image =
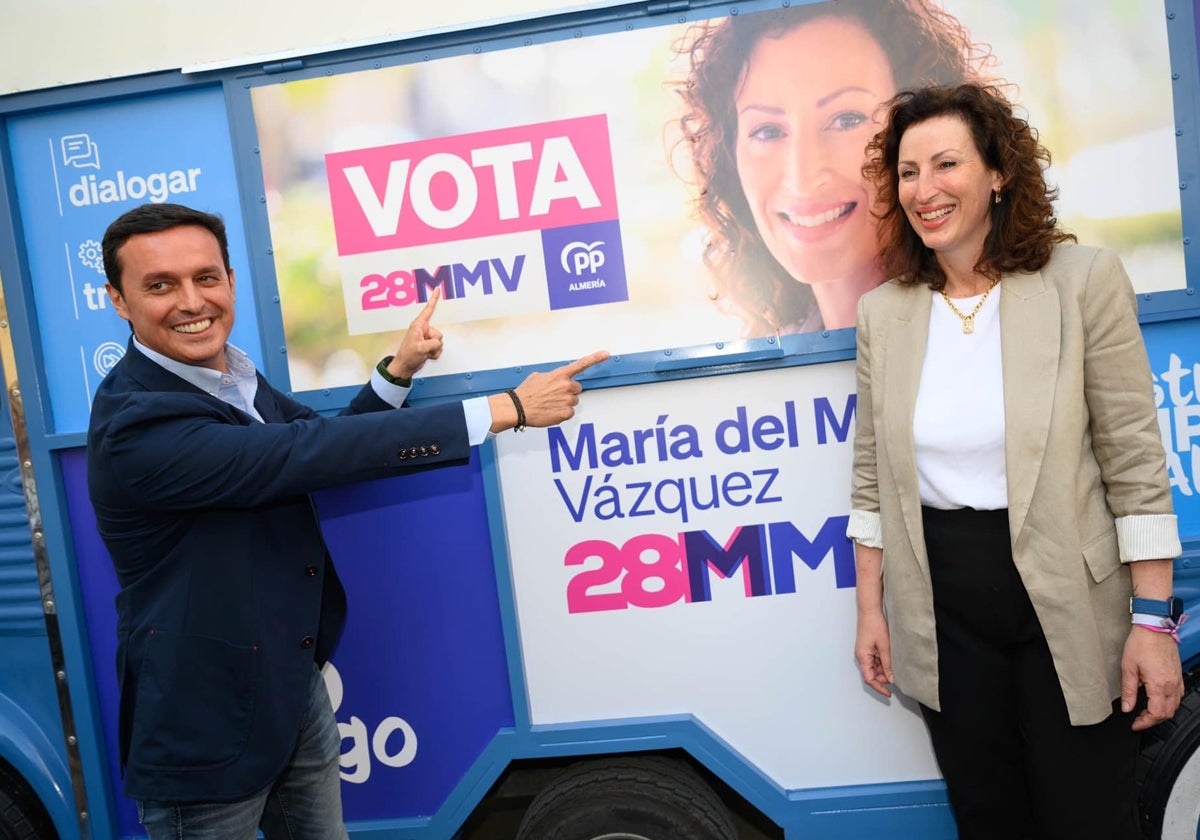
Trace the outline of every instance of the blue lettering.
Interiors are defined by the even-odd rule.
[[[642,516],[653,515],[657,512],[653,507],[646,509],[642,509],[642,504],[648,495],[649,491],[652,486],[650,482],[634,482],[627,485],[627,489],[640,491],[637,496],[633,505],[630,511],[630,516]]]
[[[478,284],[482,286],[483,294],[488,295],[492,293],[491,275],[489,269],[489,261],[482,260],[475,265],[473,270],[468,268],[465,264],[457,263],[453,265],[452,269],[454,293],[453,298],[463,298],[466,284],[474,285]]]
[[[432,275],[427,269],[417,268],[413,272],[418,294],[418,300],[423,303],[428,301],[429,292],[441,287],[443,298],[450,299],[456,297],[454,284],[452,279],[450,266],[444,265],[438,267]]]
[[[750,448],[747,432],[747,414],[745,406],[739,406],[736,410],[736,419],[721,421],[717,426],[715,432],[717,447],[725,454],[737,454],[749,452]],[[735,434],[732,442],[728,438],[730,433]]]
[[[715,569],[723,578],[728,579],[741,567],[749,585],[750,595],[755,596],[771,594],[767,565],[766,529],[763,525],[739,527],[731,537],[728,544],[722,548],[705,530],[682,533],[692,602],[711,601],[711,592],[709,574],[710,569]]]
[[[634,463],[633,456],[629,449],[629,440],[623,433],[611,432],[604,435],[601,440],[603,447],[600,456],[604,465],[612,467],[617,466],[630,465]]]
[[[569,469],[573,471],[580,469],[586,456],[588,469],[597,469],[597,459],[594,424],[590,423],[582,423],[579,427],[579,433],[576,443],[576,449],[572,451],[561,428],[557,426],[547,428],[552,472],[559,473],[562,469],[561,458],[565,458]]]
[[[826,422],[831,426],[838,442],[845,442],[849,434],[856,407],[856,394],[851,394],[848,398],[845,410],[840,423],[828,399],[823,397],[814,399],[814,411],[818,444],[827,444]]]
[[[505,266],[502,259],[496,258],[491,260],[492,266],[505,289],[510,292],[515,292],[518,287],[525,259],[525,254],[520,254],[515,257],[511,273]]]
[[[572,504],[572,500],[570,496],[559,479],[554,479],[555,486],[558,491],[560,496],[566,505],[573,520],[578,523],[582,520],[590,490],[592,481],[592,477],[590,475],[585,478],[583,490],[580,495],[578,507]]]
[[[731,494],[749,490],[752,486],[750,477],[740,472],[734,472],[727,475],[722,482],[722,493],[725,500],[730,506],[737,507],[744,506],[752,501],[754,495],[748,492],[736,497]]]
[[[755,500],[755,504],[775,503],[783,501],[782,496],[777,496],[771,497],[767,495],[779,473],[779,468],[768,468],[753,471],[753,475],[758,476],[766,476],[767,480]]]
[[[776,522],[769,525],[771,559],[776,593],[782,594],[794,593],[796,589],[793,556],[799,557],[810,569],[815,570],[829,553],[833,553],[836,588],[852,588],[855,584],[854,552],[852,544],[845,534],[849,516],[835,516],[827,519],[815,539],[811,541],[791,522]]]

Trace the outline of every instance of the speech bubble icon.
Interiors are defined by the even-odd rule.
[[[100,168],[98,149],[97,145],[91,140],[87,133],[62,136],[61,141],[63,164],[73,166],[77,168],[89,167]]]

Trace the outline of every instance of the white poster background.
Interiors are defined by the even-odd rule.
[[[487,278],[475,277],[460,284],[458,299],[441,299],[436,310],[438,324],[452,324],[477,319],[483,311],[490,316],[508,317],[547,310],[549,306],[545,265],[542,257],[540,232],[533,231],[476,239],[338,257],[343,276],[362,280],[342,285],[350,335],[378,332],[392,328],[396,317],[395,310],[389,307],[366,308],[364,301],[370,299],[379,302],[388,294],[410,295],[412,301],[405,314],[414,317],[424,305],[415,299],[417,283],[410,279],[408,288],[398,289],[392,284],[405,282],[387,276],[393,272],[405,272],[411,277],[418,268],[436,273],[441,266],[486,264]],[[509,277],[516,290],[505,290],[502,274]],[[525,258],[517,271],[512,261],[517,254]],[[485,294],[489,286],[504,294]]]
[[[571,578],[601,562],[569,567],[562,562],[569,548],[584,540],[606,540],[620,547],[630,537],[703,529],[723,545],[736,527],[787,520],[813,540],[828,517],[848,515],[853,427],[840,442],[826,423],[826,444],[818,443],[813,400],[825,397],[840,423],[855,387],[852,361],[587,392],[575,418],[562,429],[572,445],[584,424],[593,424],[598,453],[620,433],[633,440],[636,431],[663,428],[666,441],[682,441],[681,424],[693,426],[702,457],[660,460],[649,442],[644,463],[552,472],[548,431],[540,429],[497,437],[498,464],[532,723],[549,724],[691,713],[772,780],[787,789],[928,779],[939,776],[916,705],[907,699],[884,700],[863,687],[853,657],[855,614],[853,587],[836,589],[832,552],[814,570],[794,559],[796,593],[748,597],[740,568],[729,581],[710,571],[712,601],[595,612],[568,613],[567,590]],[[627,486],[695,477],[708,489],[711,476],[776,472],[778,477],[764,497],[780,500],[690,513],[687,521],[656,506],[654,515],[597,518],[595,487],[614,486],[628,514],[638,493]],[[768,413],[784,419],[787,400],[795,405],[799,445],[722,454],[714,443],[715,429],[745,406],[749,425]],[[558,479],[576,511],[588,476],[593,492],[585,513],[576,521],[554,480]],[[596,591],[618,592],[620,582]]]

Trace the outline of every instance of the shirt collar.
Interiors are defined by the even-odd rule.
[[[225,356],[227,373],[200,366],[188,364],[168,357],[144,345],[134,335],[133,340],[134,347],[149,359],[203,391],[212,395],[217,395],[224,377],[228,376],[236,380],[255,379],[257,374],[254,363],[245,352],[229,343],[225,344]]]

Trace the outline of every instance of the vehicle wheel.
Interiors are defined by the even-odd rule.
[[[1146,731],[1138,764],[1139,802],[1141,808],[1143,833],[1146,838],[1168,840],[1197,840],[1200,823],[1200,675],[1189,675],[1187,691],[1174,717]]]
[[[681,761],[660,756],[631,756],[588,760],[570,766],[536,796],[526,812],[517,833],[517,840],[737,840],[737,834],[728,812],[721,800],[693,768]]]
[[[6,766],[0,762],[0,840],[57,840],[57,833],[36,796],[24,781]]]

